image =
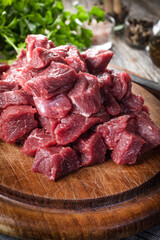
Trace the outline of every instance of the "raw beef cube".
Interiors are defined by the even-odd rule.
[[[74,142],[81,134],[85,132],[90,128],[96,124],[104,122],[109,120],[109,116],[105,110],[103,109],[102,108],[101,112],[95,114],[90,117],[86,117],[82,115],[78,114],[72,113],[68,115],[64,118],[62,119],[60,124],[58,124],[55,130],[56,142],[60,145],[65,145],[69,143]]]
[[[137,129],[137,122],[136,118],[132,118],[128,120],[126,129],[124,130],[128,132],[136,133]]]
[[[68,52],[70,48],[70,46],[68,45],[60,45],[62,46],[55,47],[53,50],[54,52],[63,58],[66,58],[68,56]]]
[[[39,115],[38,118],[39,123],[41,127],[45,128],[45,130],[49,133],[53,134],[56,127],[60,121],[58,119],[50,118],[49,118],[42,116]]]
[[[143,104],[142,111],[143,111],[147,113],[149,115],[150,114],[148,106],[144,105]]]
[[[2,74],[2,73],[7,71],[10,67],[8,64],[4,64],[0,63],[0,74]]]
[[[88,72],[87,68],[85,63],[81,57],[79,51],[73,46],[72,46],[69,48],[68,55],[65,59],[69,66],[73,68],[77,73],[81,71],[82,72]]]
[[[56,142],[60,145],[66,145],[69,143],[73,142],[83,133],[87,130],[86,127],[86,117],[83,116],[79,114],[70,114],[72,115],[67,115],[66,117],[62,119],[60,124],[58,124],[55,130],[55,132]]]
[[[110,87],[110,93],[119,101],[121,101],[122,98],[127,95],[128,96],[130,95],[131,89],[131,79],[128,73],[122,72],[120,73],[112,73],[111,78],[112,76],[112,87]]]
[[[47,49],[54,48],[55,46],[52,41],[48,40],[49,39],[45,36],[40,34],[36,35],[32,34],[34,35],[28,35],[25,41],[27,44],[27,61],[30,62],[32,58],[32,54],[33,50],[37,47],[45,48]]]
[[[102,124],[103,125],[98,125],[97,130],[97,132],[101,133],[101,134],[104,139],[106,145],[108,149],[112,150],[113,149],[114,149],[121,136],[121,135],[125,129],[127,125],[127,122],[130,116],[129,115],[125,115],[123,116],[122,116],[112,119],[111,120],[107,122]]]
[[[84,59],[86,63],[88,69],[90,73],[96,73],[104,71],[111,59],[113,55],[113,53],[112,51],[104,50],[89,49],[86,51],[81,53],[81,55]]]
[[[103,141],[101,134],[97,133],[93,133],[91,136],[87,137],[80,137],[77,141],[74,146],[74,148],[80,156],[81,164],[83,166],[87,166],[92,165],[98,163],[104,162],[105,160],[105,155],[107,150],[106,146]]]
[[[112,82],[111,77],[109,73],[107,72],[109,71],[107,71],[100,73],[96,74],[96,76],[100,85],[100,88],[106,89],[107,87],[107,90],[110,86],[111,88]]]
[[[51,146],[57,145],[56,144],[55,137],[52,135],[48,133],[43,129],[39,129],[37,128],[33,130],[26,140],[21,150],[24,154],[26,154],[30,156],[34,156],[37,150],[40,148]]]
[[[101,98],[99,86],[98,82],[96,77],[90,74],[81,72],[78,74],[78,78],[74,86],[68,95],[70,98],[72,102],[77,108],[79,111],[79,113],[87,117],[88,117],[94,113],[98,112],[101,106]]]
[[[26,64],[26,51],[23,49],[21,49],[21,50],[18,56],[17,55],[17,60],[11,64],[9,69],[5,72],[3,73],[1,78],[3,79],[1,80],[5,80],[10,82],[15,81],[15,77],[17,74],[17,70],[18,68],[20,72],[21,68],[25,66]]]
[[[17,105],[30,105],[34,106],[34,104],[33,97],[29,95],[25,92],[22,90],[16,90],[14,91],[9,91],[1,93],[0,94],[0,109],[4,109],[10,106]]]
[[[44,71],[44,68],[40,69],[37,69],[33,68],[29,65],[26,66],[19,71],[19,69],[17,69],[17,73],[15,77],[15,79],[24,90],[25,88],[25,86],[26,82],[32,79],[34,79],[34,77],[35,77],[43,71]]]
[[[78,157],[76,153],[72,148],[68,147],[48,147],[46,148],[41,148],[37,151],[32,169],[34,172],[38,172],[42,173],[48,178],[51,180],[55,181],[55,179],[56,179],[67,174],[67,173],[72,172],[80,168],[79,158]]]
[[[52,49],[48,49],[50,50],[43,48],[38,47],[34,49],[32,53],[32,57],[30,61],[30,66],[37,69],[37,68],[41,68],[44,67],[52,61],[59,62],[66,64],[66,61],[60,56],[56,53],[55,54],[54,48]]]
[[[123,113],[133,113],[137,114],[141,112],[142,110],[142,109],[144,102],[144,98],[143,100],[142,96],[138,95],[134,95],[133,92],[129,97],[122,100],[120,104],[122,114]]]
[[[1,139],[6,142],[13,143],[15,143],[17,139],[21,138],[24,135],[30,132],[37,127],[37,122],[34,118],[34,114],[36,111],[35,109],[30,106],[26,105],[21,105],[23,106],[11,106],[5,109],[2,113],[0,117],[0,139]]]
[[[102,105],[98,113],[96,113],[89,117],[91,118],[88,118],[88,123],[89,121],[94,119],[95,120],[95,124],[100,123],[106,122],[110,120],[110,117],[108,113]]]
[[[160,144],[160,128],[158,126],[157,127],[153,121],[152,123],[152,121],[147,113],[144,111],[137,115],[137,131],[138,133],[147,143],[143,145],[142,152],[143,152],[153,148]]]
[[[0,93],[6,92],[9,91],[17,90],[21,87],[19,85],[16,81],[12,81],[0,80]]]
[[[56,118],[60,119],[66,116],[69,111],[71,110],[72,106],[69,100],[64,94],[61,94],[51,99],[46,99],[35,97],[34,96],[34,100],[38,113],[43,116],[50,118]]]
[[[108,90],[107,88],[102,92],[101,90],[103,102],[103,106],[105,106],[107,111],[111,116],[115,116],[119,114],[121,111],[121,109],[118,103]]]
[[[22,87],[27,92],[32,95],[37,97],[41,97],[47,99],[52,97],[60,93],[70,90],[76,80],[77,74],[73,69],[68,66],[61,63],[51,62],[51,64],[44,70],[28,81],[25,82]]]
[[[142,138],[132,133],[131,133],[126,132],[122,133],[121,137],[116,146],[113,150],[111,156],[113,161],[117,163],[118,164],[134,164],[136,161],[138,155],[142,146],[145,142]]]

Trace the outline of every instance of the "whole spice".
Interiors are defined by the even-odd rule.
[[[153,24],[153,22],[152,21],[142,20],[144,19],[128,18],[130,19],[126,20],[126,35],[127,41],[130,45],[141,48],[145,48],[148,44],[151,33],[152,28]]]

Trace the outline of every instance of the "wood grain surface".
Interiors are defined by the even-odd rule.
[[[117,239],[131,235],[150,227],[160,222],[160,146],[140,156],[135,165],[129,166],[117,165],[108,157],[105,163],[84,168],[66,176],[55,182],[49,181],[46,177],[41,174],[31,172],[31,168],[34,158],[23,155],[20,151],[18,145],[11,145],[0,141],[0,232],[12,236],[31,239]],[[135,93],[143,95],[145,100],[145,104],[149,106],[151,115],[156,124],[160,125],[160,102],[148,92],[138,85],[134,84],[133,88]]]

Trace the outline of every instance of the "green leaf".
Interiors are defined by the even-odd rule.
[[[52,15],[52,14],[51,10],[48,10],[45,15],[45,19],[47,24],[51,24],[53,20]]]
[[[18,22],[16,16],[10,23],[7,27],[11,29],[14,29],[16,26]]]
[[[6,42],[12,46],[17,53],[18,53],[18,50],[14,43],[15,39],[11,37],[9,37],[4,34],[2,36],[5,38]]]

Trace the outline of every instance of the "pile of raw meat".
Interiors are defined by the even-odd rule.
[[[27,44],[27,52],[23,49],[16,60],[11,66],[5,65],[0,65],[0,72],[1,76],[0,85],[0,139],[9,143],[23,143],[21,150],[24,154],[35,157],[32,169],[35,172],[40,172],[47,176],[50,180],[54,180],[68,173],[78,169],[84,166],[88,166],[105,161],[106,153],[111,154],[112,160],[118,164],[131,164],[135,163],[138,155],[160,144],[160,128],[153,123],[149,116],[148,108],[144,105],[144,101],[142,97],[138,95],[134,95],[131,90],[131,77],[125,72],[117,73],[106,68],[114,53],[106,50],[96,50],[90,49],[80,54],[75,47],[66,45],[57,47],[43,35],[29,35],[26,40]]]

